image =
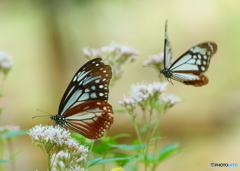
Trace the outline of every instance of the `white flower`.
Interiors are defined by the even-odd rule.
[[[70,135],[69,131],[61,127],[45,126],[38,125],[31,129],[30,128],[30,132],[28,133],[34,142],[39,146],[46,152],[48,156],[51,156],[51,164],[55,167],[51,170],[67,170],[71,171],[76,170],[86,170],[80,166],[85,162],[81,162],[86,160],[89,152],[88,148],[83,145],[80,145],[74,138],[70,137]]]
[[[168,83],[166,82],[155,82],[151,84],[149,84],[148,89],[149,93],[152,94],[157,93],[161,93],[167,89],[167,87]]]
[[[13,61],[11,57],[5,53],[0,51],[0,70],[3,70],[5,74],[6,73],[11,69],[11,68],[13,64]]]
[[[144,61],[144,65],[147,65],[158,64],[162,63],[164,58],[164,54],[162,53],[160,53],[156,55],[150,55],[147,60]]]
[[[181,100],[178,96],[172,95],[161,94],[160,97],[164,103],[171,103],[169,104],[173,105],[181,101]]]
[[[62,144],[62,140],[66,140],[70,136],[70,132],[69,131],[65,129],[60,127],[46,126],[45,126],[38,125],[31,129],[30,130],[29,135],[30,135],[33,141],[45,142],[47,145],[47,143],[51,143],[55,144],[55,143],[60,145]]]

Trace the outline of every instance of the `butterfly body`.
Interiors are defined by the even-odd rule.
[[[202,74],[208,69],[212,55],[217,51],[217,47],[216,43],[212,42],[208,42],[202,43],[192,47],[192,48],[187,51],[182,55],[173,63],[170,66],[170,62],[172,58],[172,55],[170,43],[168,39],[167,32],[167,23],[166,21],[165,30],[164,52],[164,69],[159,72],[162,74],[171,82],[171,79],[173,79],[187,85],[197,86],[195,87],[206,85],[208,82],[208,78],[204,75]]]
[[[107,101],[109,91],[108,87],[112,76],[112,71],[110,66],[105,64],[101,62],[102,58],[96,58],[88,62],[81,67],[74,76],[64,94],[60,103],[58,113],[57,115],[51,116],[51,119],[55,121],[56,124],[70,129],[90,139],[96,139],[102,137],[105,130],[109,129],[113,122],[113,117],[109,114],[113,114],[112,107]]]

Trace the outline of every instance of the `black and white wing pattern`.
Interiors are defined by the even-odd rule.
[[[188,85],[196,86],[197,87],[205,85],[208,83],[208,78],[202,73],[206,72],[209,66],[211,57],[214,55],[217,50],[217,44],[213,42],[208,42],[202,43],[192,47],[177,59],[174,63],[170,65],[170,63],[172,56],[171,48],[170,43],[168,39],[167,32],[167,22],[166,20],[165,26],[165,30],[164,51],[164,69],[160,71],[171,83],[171,79],[173,79],[182,83]]]
[[[109,85],[112,75],[112,71],[110,66],[103,63],[101,58],[95,58],[97,59],[90,60],[79,69],[72,79],[63,96],[60,103],[59,107],[58,114],[51,117],[57,124],[70,129],[90,139],[96,139],[102,137],[105,130],[109,129],[113,122],[113,117],[108,114],[113,114],[112,106],[108,102]]]

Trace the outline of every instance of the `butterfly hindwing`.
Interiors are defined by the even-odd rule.
[[[195,46],[190,49],[182,55],[171,65],[170,64],[170,63],[172,56],[171,48],[170,43],[167,36],[167,23],[166,21],[165,30],[164,52],[164,69],[160,71],[171,83],[171,79],[173,79],[187,85],[197,86],[201,86],[206,84],[208,83],[208,79],[207,78],[203,73],[208,69],[212,55],[216,52],[217,48],[217,47],[216,43],[210,42],[206,42]]]
[[[94,101],[89,101],[84,103],[80,105],[78,105],[65,112],[64,115],[67,119],[66,126],[74,131],[83,135],[88,138],[92,139],[96,139],[102,137],[105,130],[109,129],[113,122],[113,117],[108,114],[113,114],[112,108],[111,105],[104,101],[100,101],[92,100]]]

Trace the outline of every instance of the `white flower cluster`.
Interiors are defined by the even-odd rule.
[[[52,164],[50,165],[54,166],[52,170],[63,170],[63,168],[66,170],[72,171],[77,170],[81,171],[85,171],[85,170],[82,166],[81,168],[81,163],[85,161],[87,157],[89,152],[88,148],[83,145],[80,145],[74,138],[70,137],[70,132],[67,130],[61,127],[45,126],[38,125],[31,129],[30,128],[30,132],[28,133],[32,139],[33,142],[44,150],[51,159]]]
[[[39,143],[45,145],[54,144],[58,145],[62,145],[66,142],[70,135],[70,132],[67,130],[60,127],[46,126],[37,125],[31,129],[30,130],[29,134],[33,141],[34,142]]]
[[[82,161],[84,159],[82,158],[81,158],[77,159],[79,158],[74,159],[72,154],[71,154],[67,152],[61,151],[58,153],[53,155],[51,159],[51,160],[53,164],[53,166],[52,171],[58,171],[64,169],[62,168],[66,168],[69,166],[66,166],[66,162],[64,161],[69,161],[68,164],[71,167],[66,170],[68,171],[87,171],[86,169],[75,163],[78,163]]]
[[[13,61],[11,57],[5,53],[0,51],[0,71],[3,71],[4,74],[8,73],[8,72],[11,68],[13,64]]]
[[[180,98],[178,97],[177,96],[164,94],[164,90],[165,91],[168,84],[169,83],[163,82],[155,82],[151,84],[142,83],[134,85],[131,86],[130,97],[131,98],[125,98],[121,101],[119,101],[120,104],[127,109],[131,109],[136,107],[136,106],[140,104],[141,105],[148,104],[154,101],[159,101],[164,105],[172,106],[173,105],[180,101]]]
[[[16,131],[20,130],[20,126],[12,124],[10,125],[8,125],[0,126],[0,133],[2,133],[8,131]]]
[[[144,61],[143,64],[145,66],[151,65],[152,66],[156,69],[157,69],[158,72],[163,69],[164,53],[160,52],[162,53],[160,53],[156,55],[150,55],[147,60]]]
[[[164,53],[160,52],[162,53],[160,53],[156,55],[150,55],[147,60],[144,61],[144,65],[152,65],[162,63],[164,58]]]

